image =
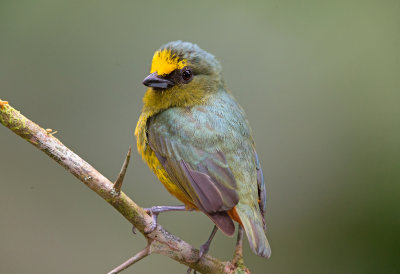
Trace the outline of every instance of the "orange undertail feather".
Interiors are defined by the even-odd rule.
[[[241,225],[243,226],[243,225],[238,214],[236,210],[236,207],[232,208],[232,209],[228,211],[228,215],[229,215],[231,219],[237,222]]]

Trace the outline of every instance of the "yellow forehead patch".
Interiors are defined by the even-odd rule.
[[[164,49],[160,51],[156,51],[153,57],[151,69],[150,73],[151,73],[157,72],[157,74],[162,76],[170,73],[176,69],[182,69],[185,65],[186,67],[186,60],[179,60],[179,57],[174,54],[172,54],[171,50]]]

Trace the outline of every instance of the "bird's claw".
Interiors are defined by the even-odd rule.
[[[144,208],[145,211],[152,217],[153,221],[151,225],[144,228],[144,233],[147,234],[151,233],[152,232],[156,229],[157,225],[157,219],[159,212],[157,212],[157,207],[153,207],[151,208]],[[136,234],[136,227],[134,226],[132,226],[132,233],[135,234]]]
[[[161,211],[158,206],[153,206],[155,207],[148,208],[144,208],[145,211],[151,216],[153,221],[152,224],[144,229],[145,234],[148,234],[152,232],[156,229],[157,225],[157,222],[158,214],[163,211]]]
[[[206,243],[200,246],[199,253],[199,259],[197,260],[201,260],[202,256],[208,253],[210,245],[210,243],[208,240]],[[188,274],[190,274],[191,273],[193,269],[192,268],[188,268],[187,273]],[[194,272],[194,274],[196,274],[197,273],[195,269]]]
[[[145,234],[149,234],[155,230],[157,226],[157,223],[153,221],[153,222],[150,226],[146,227],[145,226],[144,232]]]
[[[215,235],[218,229],[217,226],[214,226],[211,235],[209,237],[209,239],[204,244],[200,246],[199,253],[199,257],[198,261],[200,261],[203,256],[204,255],[208,253],[211,242]],[[187,270],[187,274],[190,274],[192,270],[192,268],[190,268]],[[194,274],[196,274],[196,271],[194,271]]]
[[[201,246],[199,250],[199,260],[201,259],[203,255],[208,253],[210,245],[208,242],[202,245]]]

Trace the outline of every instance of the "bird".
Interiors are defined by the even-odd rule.
[[[146,209],[153,217],[153,230],[155,229],[158,213],[175,210],[194,210],[202,212],[210,218],[215,225],[208,240],[200,249],[200,257],[208,251],[212,239],[218,229],[228,236],[233,236],[235,229],[234,221],[238,223],[238,230],[244,230],[251,249],[257,255],[267,258],[271,257],[271,249],[266,236],[266,224],[264,214],[266,210],[266,190],[261,165],[255,149],[252,131],[245,113],[226,85],[222,75],[222,66],[215,56],[191,42],[175,41],[165,44],[155,51],[152,60],[150,74],[143,80],[143,84],[148,87],[143,98],[143,107],[135,130],[138,152],[170,194],[182,202],[183,206],[156,206]]]

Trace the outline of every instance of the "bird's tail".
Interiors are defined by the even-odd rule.
[[[254,253],[262,257],[269,258],[271,255],[271,249],[264,231],[263,219],[260,211],[258,207],[253,207],[249,205],[240,203],[236,206],[236,210],[240,218],[242,224],[247,236],[250,246]]]

